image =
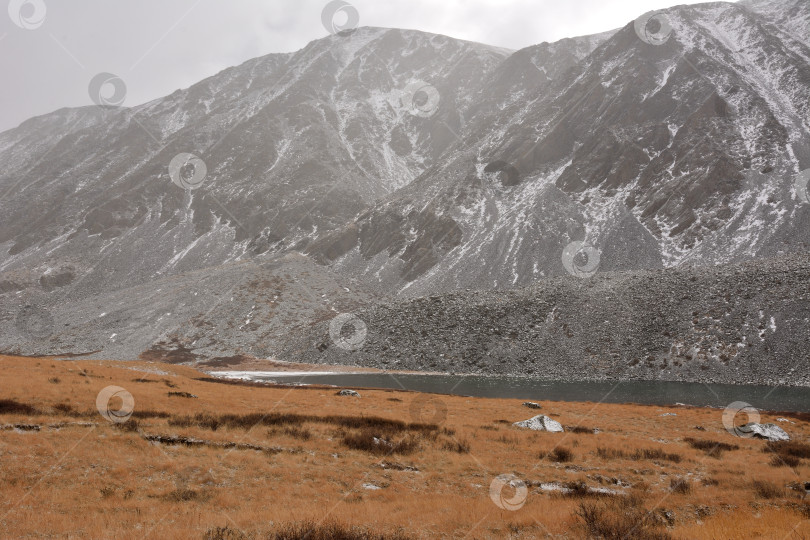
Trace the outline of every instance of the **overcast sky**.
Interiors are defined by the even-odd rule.
[[[310,41],[328,35],[321,18],[327,0],[1,0],[8,5],[7,13],[0,12],[0,104],[0,132],[15,126],[27,118],[64,107],[92,104],[88,91],[89,81],[101,71],[118,75],[127,84],[124,105],[136,105],[186,87],[225,68],[271,52],[288,52],[300,49]],[[513,49],[517,49],[537,43],[618,28],[647,11],[697,1],[679,0],[347,0],[357,11],[360,25],[417,29]],[[45,6],[38,14],[35,2]]]

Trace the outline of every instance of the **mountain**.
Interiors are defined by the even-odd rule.
[[[515,52],[415,31],[364,27],[315,41],[298,52],[257,58],[164,98],[134,108],[92,107],[56,111],[1,134],[0,219],[0,341],[6,351],[25,353],[89,353],[132,359],[141,354],[187,360],[285,354],[317,341],[324,322],[341,312],[371,310],[403,310],[403,320],[410,320],[408,299],[440,294],[467,295],[525,295],[542,280],[572,274],[585,283],[607,273],[689,268],[713,284],[714,266],[783,259],[806,251],[810,236],[810,206],[804,199],[801,172],[810,168],[810,8],[804,0],[749,0],[673,7],[602,34],[542,43]],[[521,372],[523,368],[506,361],[499,369]],[[373,361],[359,352],[356,361]]]
[[[365,28],[346,38],[335,36],[317,41],[294,54],[266,56],[227,70],[188,89],[136,108],[64,110],[32,120],[0,136],[0,150],[7,165],[2,177],[4,221],[0,239],[9,257],[2,263],[5,269],[59,243],[72,254],[97,251],[105,243],[132,234],[153,244],[154,260],[137,262],[137,269],[144,278],[180,267],[185,269],[232,260],[238,255],[263,253],[276,244],[288,246],[319,229],[331,229],[347,220],[376,198],[412,181],[448,144],[448,133],[465,109],[467,97],[480,82],[478,75],[494,68],[506,55],[506,51],[416,32]],[[415,121],[399,103],[402,91],[417,78],[442,79],[441,119],[448,126],[436,128]],[[186,193],[169,182],[168,166],[176,155],[187,152],[200,156],[207,167],[206,190]],[[180,261],[171,261],[179,246],[190,249]]]
[[[296,53],[269,55],[227,70],[173,95],[133,108],[91,107],[62,111],[30,120],[0,135],[0,154],[6,166],[0,178],[2,222],[0,229],[0,278],[5,322],[13,321],[23,304],[40,304],[58,312],[64,305],[105,304],[115,290],[159,289],[167,278],[258,258],[257,264],[284,255],[321,230],[334,230],[379,198],[416,178],[453,141],[449,134],[458,125],[483,74],[493,69],[507,56],[509,51],[420,32],[363,27],[349,36],[333,36],[316,41]],[[89,337],[84,345],[58,334],[45,343],[10,330],[3,341],[14,351],[87,352],[109,343],[109,335]],[[421,122],[405,92],[421,79],[435,80],[442,93],[435,126]],[[208,173],[197,189],[184,190],[173,183],[168,169],[177,155],[198,155]],[[56,316],[74,330],[82,327],[106,308]],[[137,330],[152,340],[168,329],[146,323]],[[193,161],[181,157],[187,179],[196,182]],[[136,357],[140,350],[128,349],[118,354]],[[168,302],[188,301],[182,292]],[[157,320],[160,310],[154,305],[150,312]]]
[[[801,201],[795,188],[797,173],[810,167],[810,48],[795,37],[795,11],[808,12],[807,2],[787,2],[767,19],[745,5],[717,3],[675,7],[662,13],[672,30],[666,43],[654,46],[640,39],[633,22],[616,32],[577,62],[571,44],[516,52],[492,76],[482,101],[493,105],[480,109],[439,164],[340,230],[323,233],[308,251],[346,273],[381,275],[382,288],[414,296],[469,287],[487,289],[529,285],[538,279],[565,273],[562,255],[571,242],[582,242],[600,253],[600,270],[627,270],[695,264],[718,264],[807,250],[810,207]],[[530,66],[539,55],[554,75],[547,80]],[[518,88],[514,102],[501,88]],[[527,72],[537,79],[522,88]]]

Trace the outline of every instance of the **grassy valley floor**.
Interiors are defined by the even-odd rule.
[[[722,426],[722,409],[555,402],[540,402],[542,410],[526,409],[520,400],[485,399],[360,389],[361,397],[339,396],[334,388],[265,386],[221,382],[189,367],[156,363],[0,357],[0,538],[234,539],[249,538],[303,538],[308,531],[321,530],[308,538],[582,538],[689,539],[810,538],[810,497],[804,500],[799,485],[810,480],[810,416],[762,413],[762,422],[775,422],[792,436],[790,444],[735,437]],[[564,433],[533,432],[511,426],[542,412],[567,427]],[[125,389],[105,399],[97,406],[98,393],[112,385]]]

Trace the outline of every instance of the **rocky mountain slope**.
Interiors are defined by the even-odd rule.
[[[330,230],[351,218],[382,195],[410,182],[450,143],[447,131],[457,125],[482,74],[496,67],[507,51],[418,32],[364,28],[347,37],[334,36],[313,42],[297,53],[259,58],[223,72],[188,89],[133,109],[95,107],[63,111],[29,121],[0,135],[0,153],[6,166],[1,176],[3,221],[0,240],[5,255],[1,270],[23,267],[49,258],[93,256],[113,245],[129,244],[126,273],[116,268],[115,281],[146,279],[235,260],[241,256],[284,250],[319,230]],[[448,127],[437,129],[415,121],[404,93],[410,82],[421,77],[443,80],[440,116]],[[186,192],[172,183],[168,169],[174,157],[187,152],[200,157],[208,174]],[[149,257],[140,258],[132,242],[149,243]],[[179,172],[194,178],[193,167]]]
[[[13,322],[24,305],[39,305],[75,333],[91,332],[83,343],[56,332],[47,342],[14,332],[14,324],[4,324],[4,348],[24,352],[85,352],[110,348],[109,333],[95,335],[90,322],[98,313],[115,310],[120,298],[130,297],[142,311],[127,328],[147,341],[162,337],[162,329],[148,322],[161,316],[163,304],[191,304],[184,289],[169,289],[160,301],[142,303],[142,290],[159,290],[166,277],[192,281],[202,274],[223,276],[211,289],[225,295],[229,283],[239,280],[239,262],[253,261],[254,266],[285,265],[285,256],[319,230],[334,230],[383,195],[413,180],[449,145],[483,73],[495,68],[509,54],[505,50],[414,31],[362,28],[348,36],[335,35],[312,43],[297,53],[266,56],[225,71],[190,88],[136,108],[95,107],[57,111],[0,134],[0,155],[6,166],[0,176],[0,286],[4,323]],[[443,121],[439,128],[420,122],[412,84],[421,79],[435,80],[443,94],[435,115]],[[177,155],[199,156],[201,163],[183,156],[173,181],[170,168]],[[142,349],[111,349],[125,357],[137,356]],[[77,306],[86,303],[102,306],[84,313]],[[72,314],[63,318],[58,314],[69,302]],[[247,299],[241,308],[246,314],[255,301]],[[303,287],[317,290],[318,278]]]
[[[804,254],[730,265],[630,272],[605,272],[586,280],[568,276],[541,280],[531,287],[506,291],[459,292],[376,305],[353,312],[353,318],[337,328],[334,322],[321,322],[303,337],[290,344],[283,358],[315,363],[362,365],[394,370],[413,370],[487,374],[522,374],[553,380],[669,380],[784,385],[810,385],[807,356],[810,345],[810,256]]]
[[[0,350],[18,353],[85,353],[131,359],[143,354],[184,361],[252,355],[264,357],[294,350],[309,357],[300,344],[314,341],[308,326],[372,304],[379,310],[404,309],[398,299],[457,292],[475,288],[492,295],[571,274],[571,285],[599,280],[601,273],[684,267],[715,284],[715,265],[804,253],[810,240],[810,208],[803,171],[810,169],[810,9],[804,0],[747,0],[675,7],[602,34],[540,44],[515,52],[411,30],[363,28],[314,41],[298,52],[261,57],[137,108],[102,106],[60,110],[0,134],[0,294]],[[524,368],[506,361],[497,369],[524,372]],[[652,356],[662,355],[663,342],[654,342]]]
[[[751,4],[770,14],[767,18],[743,4],[712,3],[673,8],[660,15],[671,29],[665,42],[652,45],[641,38],[633,22],[616,32],[577,62],[570,55],[543,57],[556,71],[545,84],[535,81],[521,89],[527,69],[497,69],[486,87],[494,95],[481,100],[498,105],[480,110],[441,162],[339,231],[324,234],[308,250],[347,273],[380,275],[383,288],[415,296],[466,287],[509,288],[565,272],[562,255],[571,242],[581,242],[600,254],[600,270],[671,267],[681,264],[718,264],[807,249],[810,209],[796,189],[796,175],[810,166],[810,48],[794,35],[798,13],[809,10],[807,3],[790,1],[773,11],[763,2]],[[497,100],[501,87],[518,88],[516,101]],[[503,67],[539,51],[516,52]]]

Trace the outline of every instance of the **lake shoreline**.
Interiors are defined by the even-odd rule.
[[[759,410],[810,412],[810,388],[805,387],[684,382],[680,381],[631,381],[589,380],[563,381],[513,375],[471,374],[431,374],[408,372],[324,371],[312,372],[298,372],[222,371],[209,374],[225,380],[237,380],[293,386],[306,386],[310,385],[372,390],[404,390],[430,394],[464,396],[486,398],[513,398],[531,400],[547,400],[564,402],[627,403],[642,405],[674,406],[683,405],[695,407],[723,408],[734,402],[744,402]]]

